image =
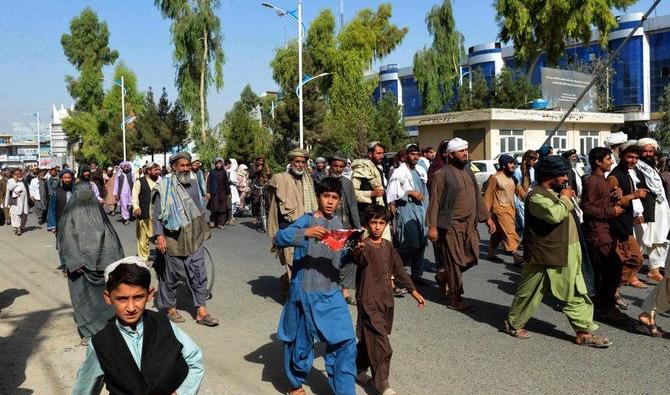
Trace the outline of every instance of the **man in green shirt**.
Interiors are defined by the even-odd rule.
[[[536,176],[539,183],[526,197],[525,208],[524,259],[526,263],[522,271],[522,275],[503,330],[514,337],[525,339],[531,336],[523,328],[540,304],[548,289],[561,303],[562,309],[576,333],[575,342],[579,345],[602,348],[607,347],[612,344],[607,338],[591,335],[598,327],[593,321],[593,304],[587,295],[587,291],[581,269],[581,251],[576,218],[573,212],[575,193],[573,189],[565,187],[571,167],[565,159],[559,156],[549,156],[542,159],[536,168]]]

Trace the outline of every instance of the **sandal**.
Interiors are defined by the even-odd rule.
[[[602,337],[591,335],[588,337],[585,336],[586,334],[581,333],[576,336],[575,342],[577,345],[596,348],[606,348],[613,344],[611,341],[605,337]]]
[[[206,316],[201,319],[197,319],[196,322],[197,324],[206,326],[211,327],[219,325],[219,320],[213,317],[208,313]]]
[[[472,306],[466,303],[461,299],[455,299],[448,297],[447,298],[447,308],[460,312],[464,312],[463,313],[472,311]]]
[[[655,337],[663,337],[668,336],[666,332],[659,328],[654,324],[645,324],[644,322],[637,320],[634,325],[634,329],[640,333],[648,336]]]
[[[523,256],[515,252],[513,254],[512,252],[513,264],[514,266],[518,267],[522,267],[525,261],[524,260]]]
[[[349,305],[356,306],[357,303],[354,297],[349,296],[345,298],[346,303]]]
[[[637,278],[633,277],[633,279],[627,284],[629,285],[636,288],[641,289],[645,289],[649,287],[644,283]]]
[[[507,320],[506,321],[505,319],[503,328],[501,329],[503,332],[508,334],[513,337],[521,339],[527,339],[531,337],[529,333],[524,329],[522,328],[517,330],[512,327]]]
[[[166,313],[169,320],[175,323],[181,323],[185,322],[185,320],[181,314],[176,310]]]
[[[617,307],[621,310],[627,310],[629,306],[621,296],[617,296],[615,302]]]

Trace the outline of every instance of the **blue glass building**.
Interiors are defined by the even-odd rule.
[[[633,35],[613,64],[615,74],[611,83],[610,93],[614,112],[624,112],[627,125],[634,136],[642,128],[646,130],[645,122],[658,117],[659,99],[670,82],[670,15],[648,19]],[[411,67],[400,68],[396,65],[390,65],[379,68],[379,85],[375,93],[375,99],[379,100],[385,92],[393,92],[402,106],[404,116],[414,116],[423,114],[420,94]],[[520,73],[526,71],[515,64],[513,47],[501,47],[500,43],[488,43],[468,48],[468,56],[461,65],[461,83],[471,80],[471,71],[477,69],[482,71],[490,86],[495,76],[506,66]],[[609,33],[607,49],[600,48],[598,33],[594,32],[591,44],[569,43],[565,56],[559,61],[558,68],[566,68],[569,62],[578,61],[589,62],[602,57],[608,52],[616,50],[626,37],[642,19],[643,13],[632,13],[618,16],[619,26]],[[549,64],[543,54],[538,61],[530,82],[537,85],[541,84],[540,69]],[[448,105],[442,110],[449,111]]]

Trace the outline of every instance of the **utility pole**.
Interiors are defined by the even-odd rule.
[[[125,107],[125,93],[124,80],[124,76],[121,76],[121,96],[122,118],[122,127],[123,149],[123,156],[125,162],[127,160],[126,147],[126,130]]]
[[[300,148],[304,150],[304,128],[303,121],[304,123],[303,114],[303,89],[302,85],[303,79],[303,63],[302,65],[303,57],[302,51],[303,47],[303,36],[302,13],[302,0],[298,0],[298,31],[299,35],[298,46],[298,66],[299,100],[299,138]]]

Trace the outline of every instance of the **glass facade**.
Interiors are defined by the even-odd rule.
[[[663,95],[664,90],[670,83],[670,32],[663,32],[649,35],[650,56],[650,96],[651,112],[659,111],[659,100]]]
[[[613,63],[613,68],[615,72],[612,87],[612,94],[614,106],[643,105],[643,77],[642,36],[632,37],[620,53],[619,57]],[[612,51],[616,50],[623,41],[623,39],[617,39],[609,41],[609,47]]]
[[[400,77],[400,83],[402,87],[403,115],[406,116],[412,116],[421,115],[423,112],[421,95],[419,91],[417,83],[413,76],[408,76],[406,77]]]
[[[471,66],[473,70],[480,70],[483,74],[489,87],[492,87],[496,75],[495,68],[495,62],[491,61],[490,62],[486,62],[475,64]]]

